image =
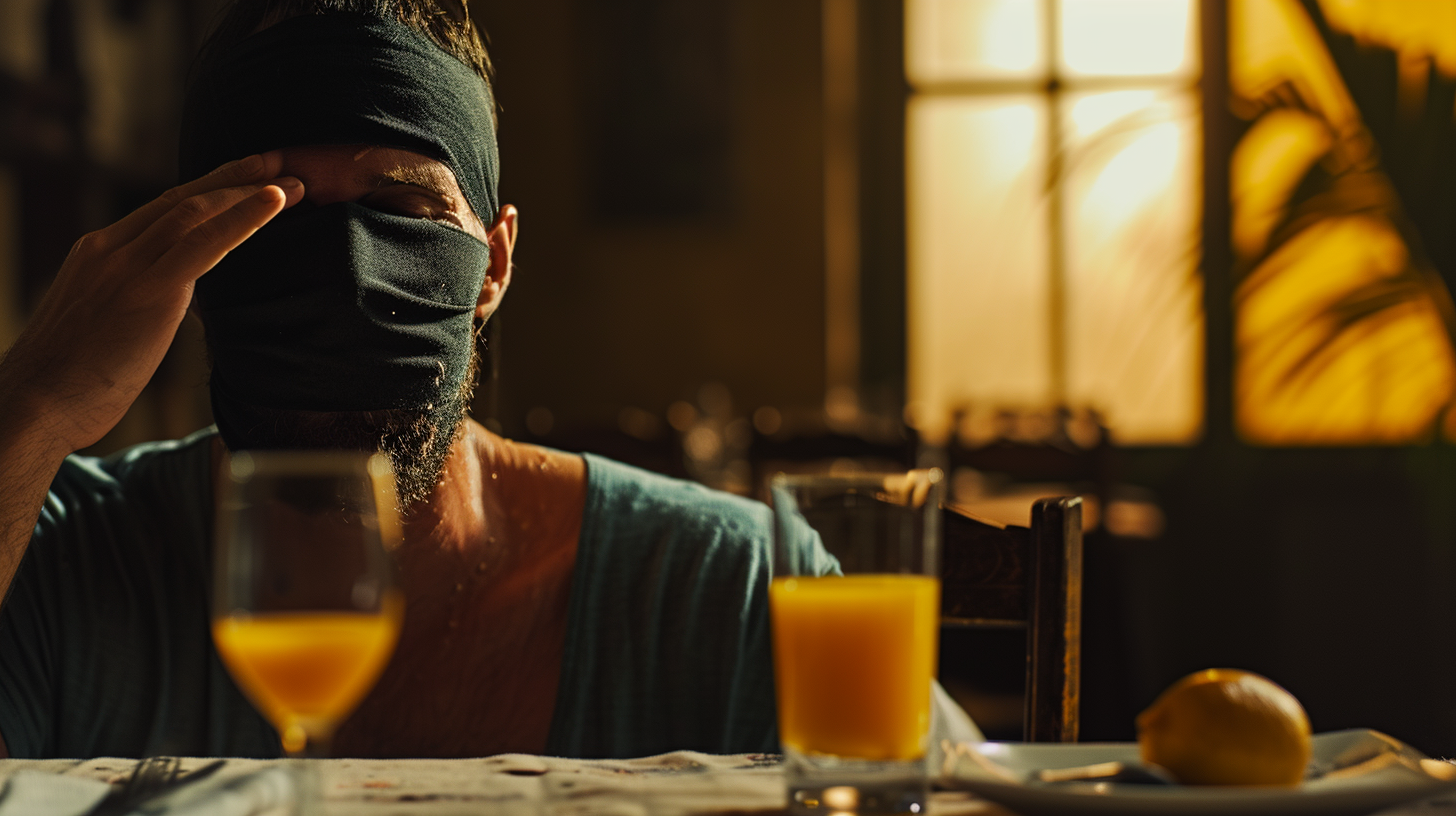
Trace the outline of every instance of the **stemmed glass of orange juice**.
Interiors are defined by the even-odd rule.
[[[217,517],[213,638],[223,662],[246,695],[276,729],[289,756],[327,756],[333,732],[372,688],[394,649],[404,610],[389,554],[401,541],[393,472],[385,456],[345,451],[254,451],[231,455]]]
[[[775,524],[775,575],[769,587],[779,725],[791,811],[798,814],[845,812],[924,815],[928,800],[928,758],[932,682],[936,666],[939,613],[939,508],[943,477],[938,469],[896,474],[829,476],[776,476],[771,485]]]

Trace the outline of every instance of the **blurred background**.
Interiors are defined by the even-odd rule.
[[[1305,702],[1316,730],[1377,727],[1436,755],[1456,755],[1456,450],[1456,313],[1449,294],[1456,263],[1456,0],[534,0],[470,0],[497,67],[503,198],[522,210],[514,284],[493,326],[475,417],[510,437],[596,453],[751,496],[773,470],[938,465],[952,473],[953,500],[984,516],[1025,524],[1031,497],[1072,492],[1088,498],[1082,739],[1132,739],[1134,715],[1177,676],[1214,665],[1255,670],[1283,684]],[[217,0],[5,0],[0,5],[0,346],[11,342],[77,236],[109,223],[173,184],[177,107],[189,59],[216,12]],[[184,434],[209,423],[200,327],[189,319],[157,376],[123,423],[91,453]],[[946,642],[947,684],[991,733],[1019,734],[1019,674],[979,667],[1020,644]]]

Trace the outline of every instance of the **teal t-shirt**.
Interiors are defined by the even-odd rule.
[[[213,648],[209,630],[211,566],[212,488],[209,429],[177,442],[144,444],[105,459],[70,456],[55,479],[25,556],[0,613],[0,732],[14,757],[189,755],[271,757],[280,754],[279,738],[235,686]],[[546,753],[574,757],[639,757],[681,748],[723,753],[777,750],[767,598],[772,562],[770,512],[765,505],[587,455],[587,495],[575,568],[560,685]]]

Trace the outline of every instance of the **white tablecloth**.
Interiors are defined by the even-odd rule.
[[[784,808],[783,780],[773,757],[761,755],[715,756],[688,751],[641,759],[582,761],[523,755],[451,760],[307,760],[305,766],[317,785],[319,801],[313,812],[321,816],[379,816],[401,814],[435,816],[492,813],[537,816],[670,816],[682,814],[777,813]],[[104,758],[89,760],[0,760],[0,781],[25,769],[111,781],[126,777],[136,761]],[[1006,811],[959,793],[934,793],[931,812],[937,816],[1004,816]],[[273,765],[280,761],[232,760],[204,785],[214,788]],[[189,758],[182,763],[184,772],[208,763],[208,758]]]

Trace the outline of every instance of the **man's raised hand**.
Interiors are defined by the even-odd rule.
[[[188,307],[196,279],[281,210],[303,198],[302,184],[293,178],[276,178],[282,161],[277,153],[251,157],[224,166],[205,177],[172,190],[111,226],[85,236],[75,245],[21,336],[0,361],[0,599],[4,598],[23,556],[47,492],[66,454],[96,442],[120,420],[159,365]]]
[[[0,435],[20,433],[58,464],[58,458],[95,442],[118,423],[159,365],[189,307],[195,280],[280,211],[302,199],[303,185],[292,177],[277,178],[282,157],[273,152],[232,162],[204,177],[171,190],[107,228],[83,236],[72,249],[24,332],[0,363],[0,407]]]

